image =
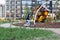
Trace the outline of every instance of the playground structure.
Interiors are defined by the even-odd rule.
[[[34,20],[30,19],[29,15],[30,15],[29,13],[26,17],[26,22],[27,20],[26,25],[30,25],[33,20],[34,24],[33,24],[34,26],[36,22],[41,22],[42,23],[51,21],[50,20],[48,17],[50,16],[48,15],[50,10],[45,7],[41,5],[36,9],[35,10],[36,14],[35,12],[33,19],[34,17]],[[34,11],[33,10],[33,12],[34,12]]]
[[[35,22],[43,22],[47,21],[47,20],[49,16],[49,11],[51,11],[42,5],[40,5],[35,14],[34,23],[35,25]],[[48,19],[48,21],[49,21],[49,20]]]
[[[48,15],[50,10],[43,6],[39,6],[41,7],[38,9],[38,11],[35,16],[36,16],[36,17],[35,21],[38,22],[45,22],[46,19],[47,21],[47,16],[50,16]]]

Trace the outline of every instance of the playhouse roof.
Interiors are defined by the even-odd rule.
[[[40,5],[43,7],[39,10],[42,11],[50,11],[48,8],[43,5]]]

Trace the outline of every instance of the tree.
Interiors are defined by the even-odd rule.
[[[28,12],[29,14],[31,9],[27,6],[26,8],[25,6],[24,18],[25,20],[26,18],[26,17],[28,14]]]

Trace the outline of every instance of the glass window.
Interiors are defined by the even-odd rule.
[[[42,1],[42,4],[46,4],[46,1]]]
[[[33,0],[31,1],[35,1],[37,0]]]
[[[6,10],[9,10],[9,6],[6,6]]]
[[[60,1],[57,2],[60,4]]]
[[[15,6],[11,6],[11,9],[14,10],[15,8]]]
[[[16,0],[12,0],[10,1],[14,1]]]
[[[17,6],[17,8],[20,8],[20,6]]]
[[[47,0],[40,0],[43,1],[49,1]]]
[[[42,4],[42,2],[39,2],[39,4]]]
[[[40,1],[42,0],[38,0],[36,1]]]
[[[38,4],[40,2],[35,2]]]
[[[27,1],[27,4],[30,5],[31,5],[32,2],[31,1]]]
[[[25,5],[26,3],[26,1],[22,1],[22,5]]]
[[[12,6],[14,4],[16,3],[13,1],[11,1]]]
[[[6,2],[9,2],[9,0],[6,0]]]
[[[9,4],[9,2],[6,2],[6,4]]]
[[[20,2],[18,1],[16,1],[16,4],[20,4]]]
[[[17,10],[17,13],[20,13],[20,10]]]
[[[31,9],[31,6],[28,6],[29,9]]]
[[[48,4],[47,8],[51,7],[49,6]]]
[[[35,2],[32,3],[35,4]]]
[[[26,10],[22,10],[24,14],[25,11]]]
[[[40,2],[44,5],[46,5],[46,1],[44,1]]]
[[[9,2],[6,2],[6,5],[9,5]]]
[[[47,4],[50,4],[50,1],[48,1]]]
[[[25,9],[25,6],[22,6],[22,9]]]
[[[16,13],[20,13],[20,10],[16,10]]]
[[[21,0],[24,1],[33,1],[31,0]]]
[[[14,13],[13,9],[12,11],[11,9],[11,13]]]
[[[20,6],[16,6],[16,9],[20,9]]]
[[[56,2],[57,1],[52,1],[52,4],[55,4]]]

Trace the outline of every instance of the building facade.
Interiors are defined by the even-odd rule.
[[[17,14],[18,15],[20,16],[21,10],[21,0],[6,0],[6,9],[5,14],[6,12],[6,17],[11,18],[11,17],[15,17],[16,19],[16,15],[18,18]]]
[[[0,4],[0,18],[5,17],[5,5]]]

